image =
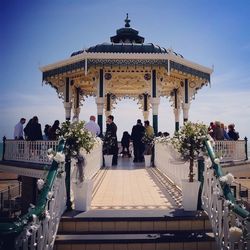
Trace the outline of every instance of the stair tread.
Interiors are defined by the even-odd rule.
[[[155,233],[149,234],[94,234],[58,234],[56,238],[56,244],[58,243],[62,244],[63,243],[68,244],[66,243],[76,244],[80,242],[83,243],[113,243],[117,242],[121,243],[136,242],[176,242],[185,241],[183,242],[204,241],[214,241],[214,237],[212,233],[196,232],[170,232],[166,233],[160,234]]]
[[[188,212],[181,209],[176,209],[167,211],[165,210],[156,210],[158,209],[152,210],[114,210],[92,210],[85,212],[73,211],[65,213],[61,218],[61,221],[80,221],[89,220],[93,221],[108,220],[116,221],[121,220],[174,220],[184,220],[188,219],[193,220],[201,220],[208,219],[208,216],[202,211]]]

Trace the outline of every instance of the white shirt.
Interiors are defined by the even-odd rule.
[[[89,131],[95,136],[99,135],[100,133],[100,128],[98,124],[91,120],[87,123],[86,122],[85,128]]]
[[[16,124],[14,128],[14,139],[21,139],[19,138],[23,137],[23,124],[20,122]]]

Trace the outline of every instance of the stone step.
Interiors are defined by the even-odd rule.
[[[61,235],[57,235],[54,247],[55,250],[123,250],[178,250],[211,250],[216,249],[215,245],[215,241],[213,235],[207,233],[199,232],[194,233],[192,232],[175,232],[177,231],[160,234],[84,234],[66,235],[68,234]]]
[[[179,231],[202,231],[206,232],[211,231],[211,226],[208,218],[203,212],[189,213],[182,210],[169,211],[168,213],[165,211],[159,211],[155,210],[156,211],[95,211],[97,212],[92,211],[74,216],[75,217],[63,216],[61,219],[58,230],[58,234],[72,233],[76,234],[77,233],[110,233],[139,233],[156,232]]]

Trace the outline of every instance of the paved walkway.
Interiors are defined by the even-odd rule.
[[[143,163],[133,163],[131,158],[119,158],[118,165],[117,167],[113,167],[107,170],[106,174],[99,188],[93,197],[91,209],[171,209],[177,207],[174,201],[167,192],[165,188],[161,185],[152,173],[151,168],[145,168]]]

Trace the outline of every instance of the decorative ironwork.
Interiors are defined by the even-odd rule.
[[[105,73],[105,79],[107,80],[111,80],[112,76],[113,75],[109,73]]]
[[[181,64],[173,61],[170,61],[170,65],[171,69],[175,69],[184,73],[190,74],[207,80],[209,83],[210,81],[210,74],[197,70],[187,66]]]
[[[162,66],[166,68],[167,70],[168,60],[147,59],[88,59],[88,67],[93,66],[101,66],[99,67],[107,66],[111,66],[109,67],[116,66]]]
[[[144,76],[144,79],[148,81],[149,80],[151,79],[151,74],[150,73],[146,73]]]

